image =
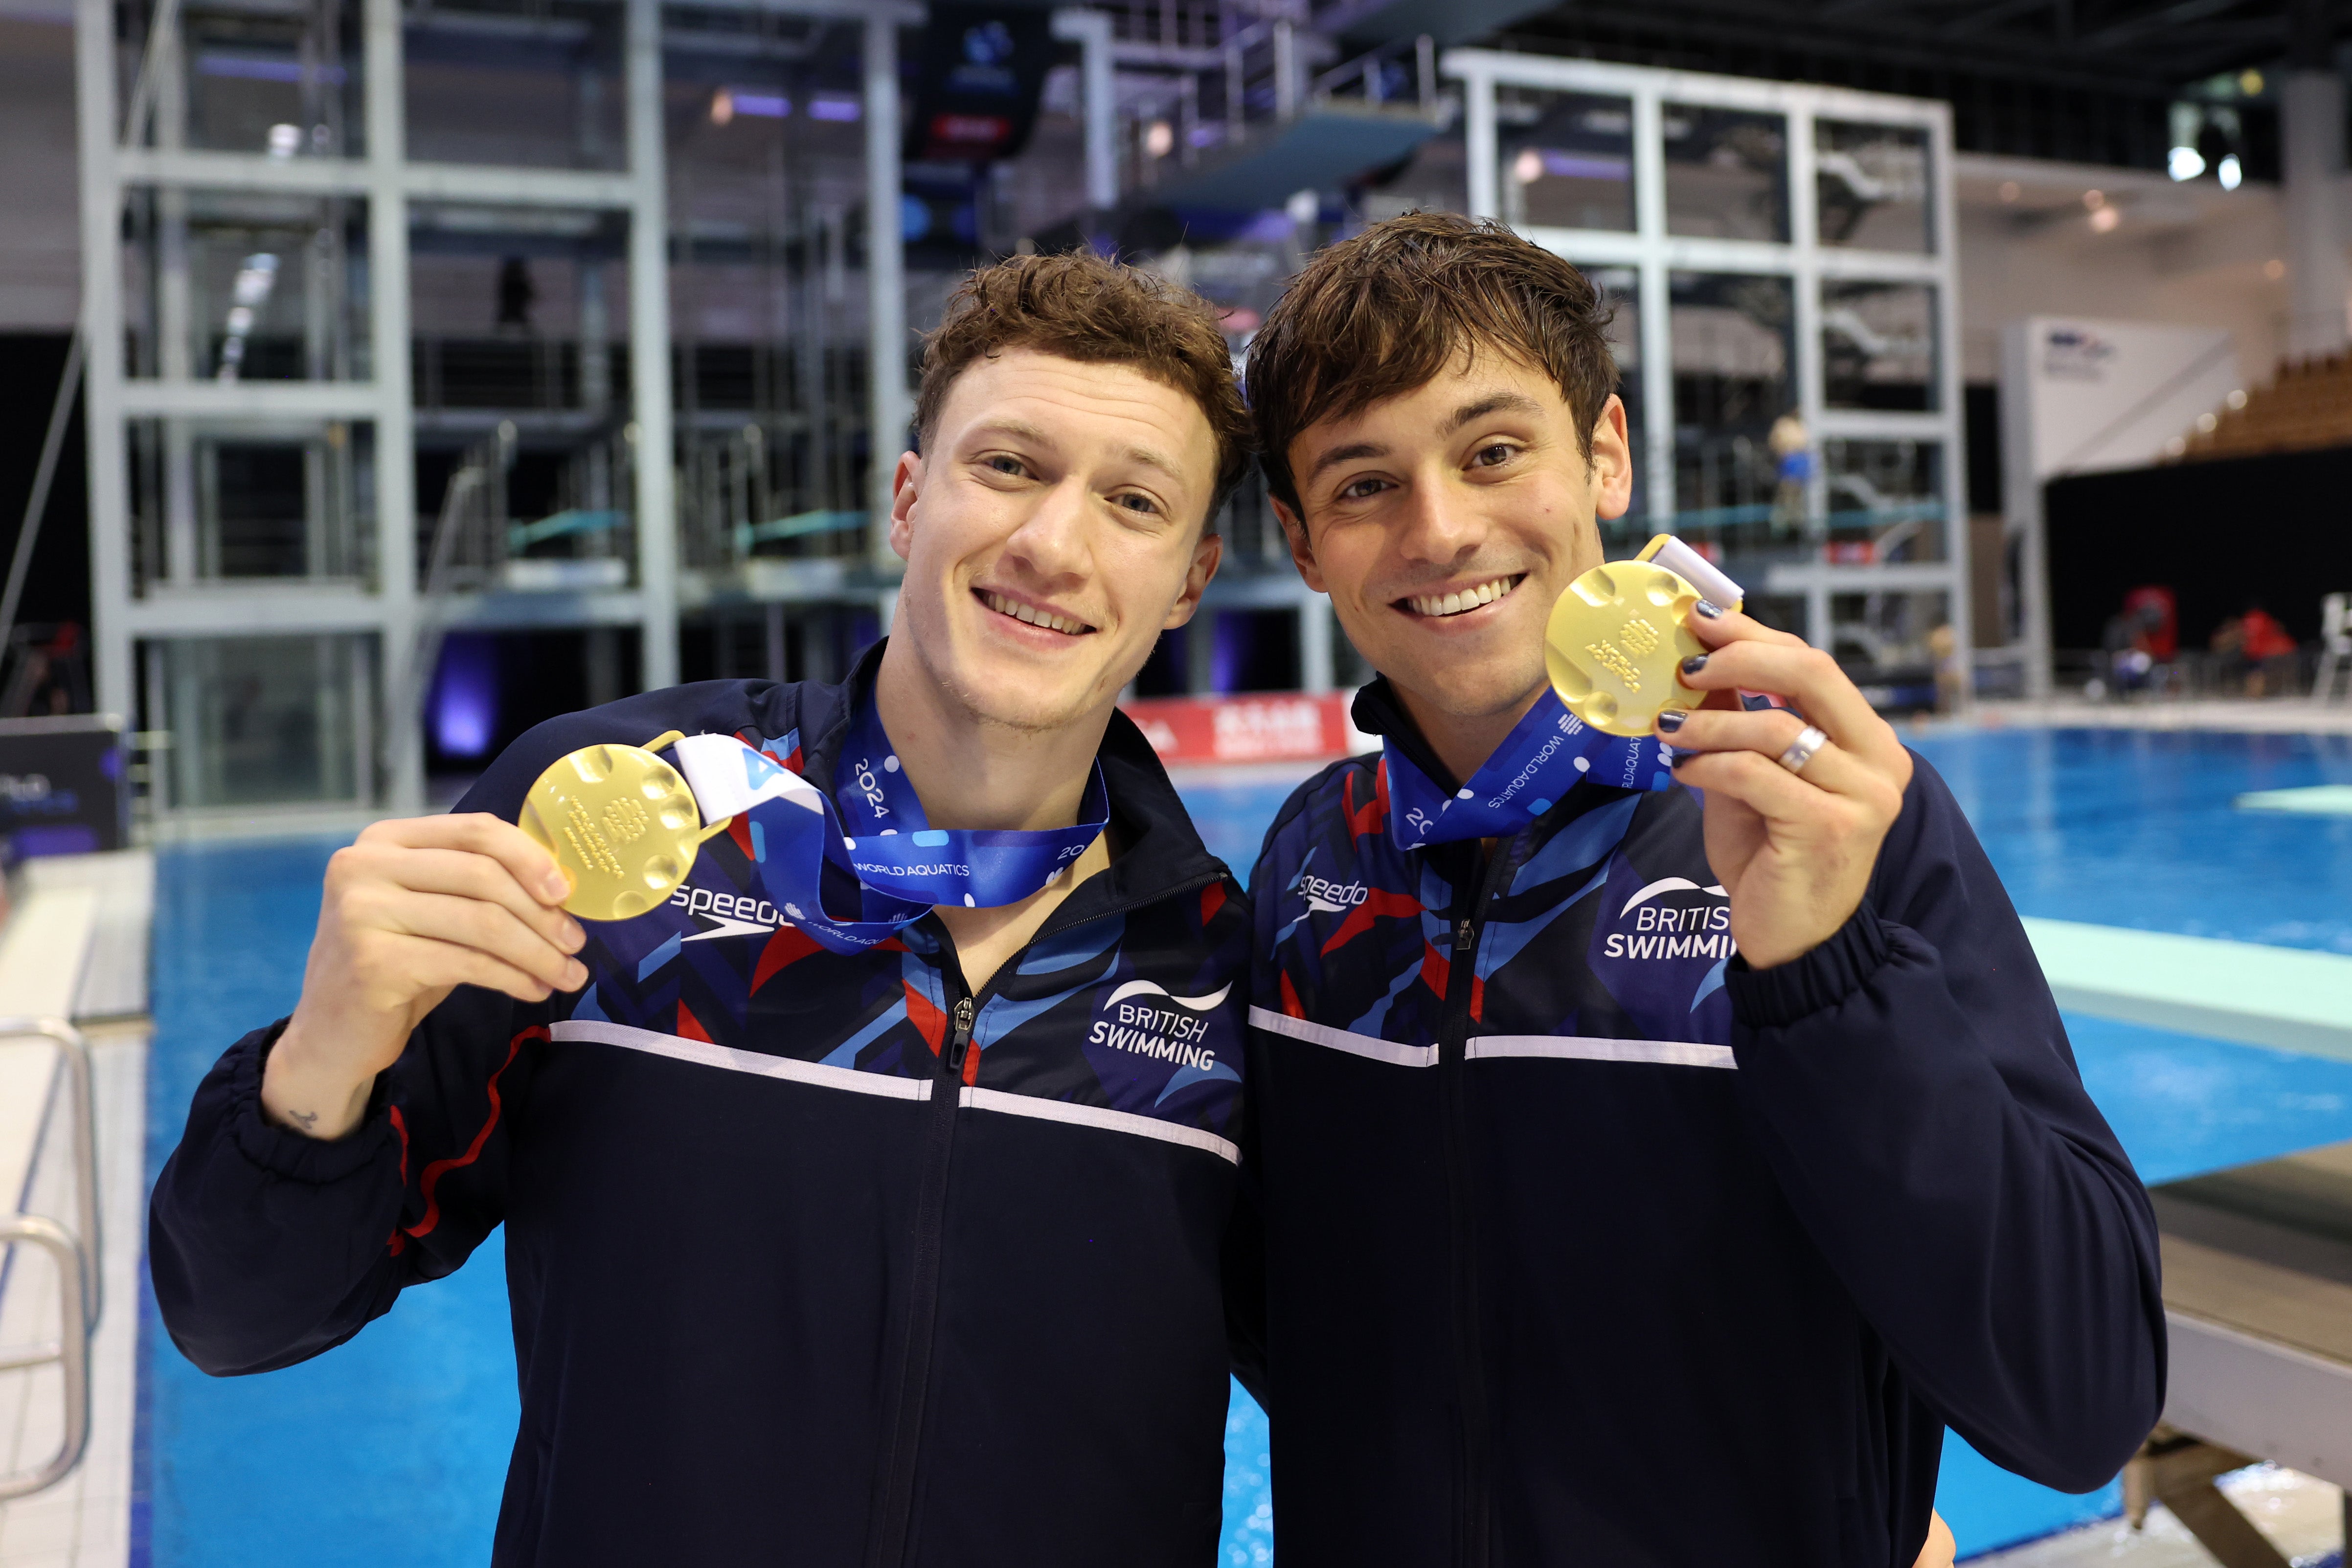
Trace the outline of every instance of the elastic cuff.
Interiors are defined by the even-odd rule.
[[[372,1097],[369,1113],[351,1134],[332,1141],[315,1139],[273,1124],[260,1106],[260,1083],[267,1058],[289,1021],[282,1019],[266,1030],[247,1037],[236,1049],[230,1085],[233,1101],[230,1124],[233,1138],[240,1153],[256,1166],[278,1176],[311,1185],[325,1185],[344,1179],[383,1159],[390,1135],[389,1118],[381,1112],[381,1092]]]
[[[1785,963],[1760,971],[1751,968],[1743,956],[1735,956],[1727,968],[1726,982],[1736,1020],[1751,1029],[1780,1028],[1838,1005],[1861,988],[1889,959],[1891,948],[1884,928],[1872,905],[1865,900],[1842,927],[1814,948]]]

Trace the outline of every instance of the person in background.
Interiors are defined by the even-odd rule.
[[[2126,1155],[2085,1092],[2021,925],[1950,793],[1821,650],[1705,601],[1687,621],[1704,651],[1681,666],[1704,705],[1659,716],[1656,739],[1620,740],[1577,725],[1548,688],[1544,628],[1557,596],[1602,557],[1597,521],[1625,510],[1633,463],[1596,291],[1571,266],[1498,226],[1425,213],[1380,223],[1309,260],[1255,339],[1246,376],[1271,494],[1298,569],[1379,673],[1353,710],[1384,749],[1328,768],[1281,809],[1255,868],[1251,1159],[1266,1226],[1265,1343],[1276,1560],[1290,1568],[1393,1564],[1892,1568],[1952,1558],[1932,1507],[1946,1424],[2001,1466],[2072,1492],[2106,1483],[2163,1407],[2165,1343],[2152,1208]],[[1747,710],[1741,689],[1784,697],[1794,708]]]
[[[296,1010],[234,1044],[203,1082],[153,1197],[150,1247],[156,1301],[175,1344],[208,1373],[262,1373],[326,1352],[466,1258],[502,1223],[522,1403],[492,1561],[557,1565],[765,1563],[1211,1567],[1219,1538],[1229,1353],[1220,1258],[1235,1215],[1249,919],[1239,887],[1202,846],[1149,745],[1114,705],[1163,632],[1189,619],[1221,555],[1211,520],[1245,466],[1249,431],[1218,323],[1198,298],[1088,255],[1017,257],[971,276],[927,346],[913,452],[897,458],[888,538],[908,563],[893,633],[838,685],[720,680],[651,693],[538,727],[500,756],[453,815],[376,824],[335,856]],[[669,902],[637,918],[584,926],[562,911],[566,878],[513,821],[541,772],[580,747],[649,742],[679,730],[749,796]],[[937,894],[884,901],[866,876],[901,826]],[[1015,886],[980,883],[984,853]]]

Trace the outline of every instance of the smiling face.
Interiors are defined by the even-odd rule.
[[[1188,622],[1219,559],[1221,542],[1203,529],[1217,476],[1217,445],[1208,420],[1193,398],[1122,364],[1088,362],[1019,349],[971,362],[950,386],[920,455],[902,455],[895,477],[890,543],[908,565],[893,632],[908,642],[939,691],[979,720],[1028,731],[1057,729],[1108,708],[1147,660],[1161,631]]]
[[[1350,642],[1390,680],[1439,753],[1466,774],[1454,753],[1484,737],[1479,759],[1545,687],[1543,634],[1550,608],[1570,580],[1602,559],[1596,518],[1621,515],[1630,500],[1631,469],[1622,403],[1612,395],[1591,431],[1589,462],[1570,405],[1550,376],[1496,351],[1449,363],[1448,369],[1416,390],[1312,425],[1288,444],[1300,507],[1276,503],[1306,582],[1328,595]]]

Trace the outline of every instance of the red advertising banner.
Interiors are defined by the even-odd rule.
[[[1255,694],[1223,696],[1137,699],[1122,708],[1139,726],[1165,765],[1305,761],[1336,758],[1349,750],[1351,731],[1348,706],[1353,693],[1339,692],[1319,695]]]

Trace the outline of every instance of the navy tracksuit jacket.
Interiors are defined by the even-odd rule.
[[[535,1007],[466,988],[428,1016],[350,1138],[316,1143],[262,1119],[258,1074],[275,1028],[237,1041],[204,1082],[153,1197],[150,1256],[158,1305],[177,1345],[210,1373],[257,1373],[320,1354],[390,1309],[402,1289],[446,1275],[503,1222],[522,1404],[493,1561],[571,1567],[654,1563],[1206,1568],[1218,1542],[1229,1356],[1219,1266],[1234,1207],[1249,920],[1238,888],[1201,844],[1146,740],[1117,716],[1101,749],[1119,856],[1078,887],[977,997],[966,996],[946,930],[930,916],[858,956],[833,956],[778,920],[743,837],[714,837],[672,903],[630,922],[588,925],[588,988]],[[839,762],[846,713],[842,687],[718,681],[647,695],[538,727],[501,756],[461,807],[512,817],[537,774],[575,747],[679,731],[733,733],[826,787]]]
[[[1276,1556],[1283,1568],[1909,1568],[1925,1538],[1946,1422],[2002,1466],[2072,1491],[2105,1483],[2155,1422],[2163,1404],[2164,1338],[2155,1228],[2145,1191],[2080,1082],[2057,1011],[2013,910],[1945,784],[1921,759],[1858,914],[1817,950],[1760,973],[1734,956],[1726,898],[1705,862],[1699,800],[1679,785],[1643,794],[1584,782],[1485,862],[1475,841],[1406,853],[1391,838],[1385,773],[1370,756],[1337,764],[1297,791],[1270,831],[1252,882],[1257,933],[1248,1132],[1264,1190]],[[1356,704],[1361,728],[1396,733],[1433,781],[1450,780],[1377,682]]]

